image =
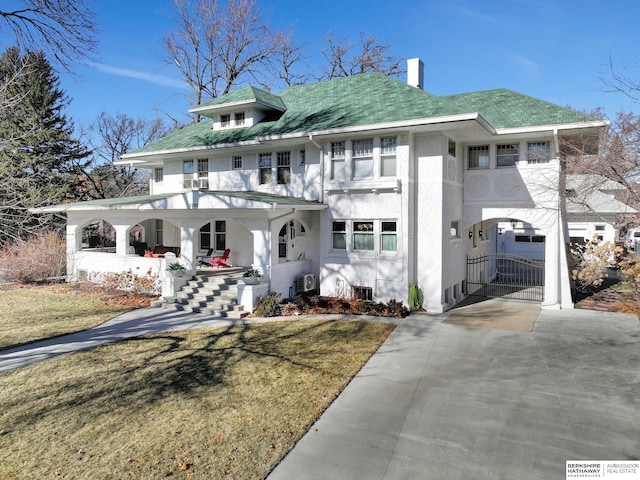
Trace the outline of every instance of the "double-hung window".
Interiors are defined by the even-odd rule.
[[[259,155],[259,167],[260,185],[272,185],[272,158],[271,153],[263,153]]]
[[[277,152],[277,183],[286,185],[290,184],[291,179],[290,158],[291,157],[290,152]]]
[[[346,221],[334,221],[332,225],[332,248],[335,250],[346,250]]]
[[[161,167],[156,167],[158,168],[154,168],[154,181],[157,183],[162,183],[163,181],[163,168]]]
[[[194,160],[184,160],[182,165],[183,181],[183,188],[188,189],[192,188],[192,183],[194,176]]]
[[[200,248],[206,250],[211,248],[211,223],[207,223],[201,227],[199,231]]]
[[[353,250],[374,250],[374,238],[373,221],[353,221]]]
[[[235,126],[240,126],[244,125],[245,121],[245,114],[244,112],[234,113]]]
[[[391,176],[396,176],[397,166],[396,156],[397,138],[395,137],[381,137],[381,144],[380,152],[381,156],[381,162],[380,175],[384,177]]]
[[[229,127],[231,122],[231,115],[229,114],[224,114],[220,116],[220,126],[223,127]]]
[[[468,169],[489,169],[489,145],[483,145],[481,146],[470,146],[468,152]]]
[[[234,156],[236,155],[232,156],[232,169],[234,170],[238,170],[243,168],[243,157],[241,156]]]
[[[541,142],[527,142],[527,159],[528,163],[533,164],[542,163],[546,163],[550,160],[551,156],[550,142],[546,141]]]
[[[339,141],[337,142],[332,142],[331,145],[330,157],[331,159],[331,178],[335,180],[346,180],[345,155],[345,141]]]
[[[496,150],[496,162],[497,167],[513,167],[519,159],[519,144],[506,144],[502,145],[497,145]]]
[[[353,179],[373,178],[373,139],[369,139],[353,140],[352,145],[353,171]]]
[[[381,221],[381,236],[380,240],[381,244],[381,251],[396,252],[397,250],[397,229],[395,221]]]

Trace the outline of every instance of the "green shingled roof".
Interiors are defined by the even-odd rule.
[[[228,104],[239,102],[248,102],[255,101],[255,102],[276,110],[283,111],[286,109],[281,97],[262,90],[252,86],[248,86],[223,96],[214,99],[198,106],[197,108],[204,107],[222,107]]]
[[[254,140],[264,136],[314,132],[331,129],[463,114],[479,113],[495,128],[513,128],[572,123],[596,120],[591,117],[571,110],[504,89],[438,97],[411,86],[378,73],[369,73],[316,83],[291,87],[277,94],[287,109],[278,120],[261,122],[254,126],[213,132],[211,122],[204,122],[186,127],[136,151],[135,154],[193,147],[221,145]],[[247,87],[213,101],[222,102],[237,101],[259,95],[260,90]]]
[[[596,119],[588,115],[506,89],[498,89],[446,96],[441,98],[456,105],[463,110],[478,112],[496,129],[529,127],[543,125],[557,125],[595,121]]]

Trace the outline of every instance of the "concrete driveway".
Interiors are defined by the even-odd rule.
[[[581,310],[548,311],[532,305],[494,300],[437,315],[418,314],[404,320],[339,397],[270,476],[269,480],[317,480],[484,479],[565,479],[566,460],[640,460],[640,324],[634,316]]]

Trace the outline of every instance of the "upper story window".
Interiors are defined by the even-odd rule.
[[[209,162],[208,159],[199,159],[197,160],[198,168],[198,177],[200,178],[204,178],[208,177],[209,166]]]
[[[470,146],[468,153],[468,169],[489,169],[489,145],[483,145],[481,146]]]
[[[154,168],[154,181],[157,183],[162,183],[163,181],[163,168],[161,167],[157,167],[159,168]]]
[[[532,164],[541,163],[547,163],[551,158],[551,153],[550,142],[546,141],[541,142],[527,142],[527,159],[528,163]]]
[[[496,150],[496,163],[497,167],[510,167],[514,166],[519,159],[519,144],[505,144],[503,145],[497,145]]]
[[[369,178],[373,177],[373,139],[368,139],[354,140],[352,143],[353,169],[353,179]]]
[[[260,184],[265,185],[272,185],[272,158],[271,153],[260,153],[259,156],[259,168]]]
[[[232,156],[232,169],[236,170],[244,168],[243,167],[243,157],[241,156]]]
[[[305,166],[306,164],[306,151],[304,150],[299,150],[298,162],[299,166]]]
[[[456,143],[454,140],[448,139],[448,154],[451,156],[455,157],[456,155]]]
[[[290,184],[291,179],[290,162],[290,152],[277,152],[277,184]]]
[[[220,126],[223,127],[229,127],[231,123],[231,115],[229,114],[222,114],[220,117]]]
[[[245,114],[244,112],[234,113],[234,118],[235,124],[236,126],[240,126],[244,125],[245,121]]]
[[[340,141],[338,142],[332,142],[330,155],[331,161],[331,178],[335,180],[346,180],[345,155],[345,141]]]
[[[382,137],[380,150],[381,156],[381,161],[380,176],[396,176],[397,168],[396,154],[397,142],[397,137]]]
[[[193,175],[194,171],[194,161],[192,160],[184,160],[183,163],[183,174],[186,175]]]

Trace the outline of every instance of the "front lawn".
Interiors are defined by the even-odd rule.
[[[352,321],[304,320],[164,333],[132,339],[52,359],[0,375],[0,479],[42,478],[83,479],[153,479],[166,478],[189,479],[262,479],[294,445],[392,331],[393,325]]]
[[[132,306],[116,302],[107,302],[95,295],[86,295],[86,288],[78,289],[71,285],[12,288],[0,291],[0,350],[51,337],[83,330],[96,326],[126,311],[131,310]]]

